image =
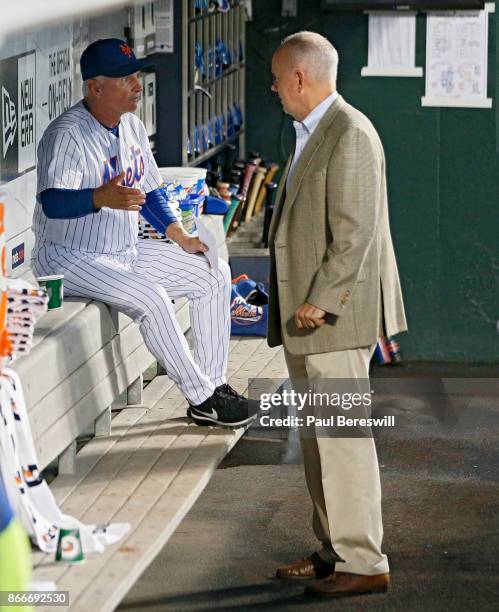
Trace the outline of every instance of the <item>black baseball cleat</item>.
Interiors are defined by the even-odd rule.
[[[222,385],[216,388],[212,396],[199,405],[190,405],[187,411],[187,416],[191,418],[198,425],[216,425],[226,427],[241,427],[253,421],[256,417],[258,408],[256,403],[251,401],[239,394],[228,385]]]
[[[240,394],[232,387],[226,383],[217,387],[216,391],[233,399],[235,398],[240,401],[248,404],[248,414],[252,414],[256,417],[259,410],[259,403]]]
[[[235,397],[246,401],[250,401],[242,395],[238,393],[235,389],[230,386],[230,385],[226,383],[217,387],[216,390],[227,395],[231,397]]]

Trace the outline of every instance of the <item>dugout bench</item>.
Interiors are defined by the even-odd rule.
[[[219,463],[244,433],[244,429],[199,428],[185,418],[185,399],[166,375],[158,376],[143,390],[143,372],[156,362],[145,346],[136,324],[127,317],[97,301],[67,297],[62,310],[49,312],[38,321],[31,354],[16,360],[14,367],[22,381],[28,413],[41,469],[58,459],[59,474],[50,486],[62,511],[88,523],[129,522],[131,529],[121,542],[106,548],[105,553],[89,555],[84,565],[70,565],[55,562],[53,558],[38,551],[33,551],[34,583],[51,583],[69,592],[69,610],[113,610],[167,541],[202,492]],[[216,234],[220,257],[228,261],[222,217],[205,215],[206,222]],[[189,307],[186,298],[175,302],[176,316],[185,334],[189,328]],[[126,390],[127,405],[111,422],[111,405]],[[76,453],[78,436],[88,436],[90,430],[96,435]],[[22,277],[34,282],[31,272]]]

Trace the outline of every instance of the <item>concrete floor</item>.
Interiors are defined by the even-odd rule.
[[[192,510],[160,554],[141,577],[120,606],[120,610],[171,610],[177,612],[200,610],[310,610],[425,611],[442,610],[486,612],[499,609],[499,401],[496,396],[466,403],[465,414],[459,413],[459,427],[440,427],[437,415],[420,401],[405,400],[399,414],[408,419],[407,435],[386,431],[377,439],[382,478],[385,532],[384,548],[390,559],[393,587],[387,595],[370,595],[347,600],[317,601],[303,596],[303,583],[276,581],[272,576],[276,567],[314,551],[315,544],[310,525],[311,508],[304,480],[295,436],[285,439],[251,430],[225,460]],[[491,376],[494,370],[474,369],[473,376]],[[390,376],[410,375],[405,368]],[[387,376],[389,371],[384,369],[374,374]],[[439,376],[453,375],[442,368]],[[416,367],[415,375],[420,376],[424,373]]]

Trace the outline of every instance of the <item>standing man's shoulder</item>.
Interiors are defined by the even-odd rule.
[[[367,116],[340,97],[338,101],[338,105],[331,117],[331,121],[327,126],[325,132],[325,139],[330,142],[333,156],[342,158],[343,154],[354,149],[361,150],[368,150],[373,158],[380,162],[384,159],[384,153],[382,144],[379,136],[374,126]]]
[[[338,110],[334,117],[334,119],[330,126],[330,132],[340,133],[340,138],[347,134],[352,135],[356,133],[365,139],[371,141],[372,143],[382,147],[381,141],[376,129],[370,120],[365,114],[342,99],[341,99]]]

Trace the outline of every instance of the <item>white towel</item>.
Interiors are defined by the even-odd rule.
[[[11,505],[27,532],[42,551],[48,553],[55,553],[60,528],[70,529],[79,528],[84,553],[103,552],[105,547],[118,541],[129,531],[130,527],[128,523],[117,523],[106,525],[85,525],[76,519],[61,512],[47,483],[41,478],[19,377],[13,370],[4,369],[0,376],[0,467]]]

